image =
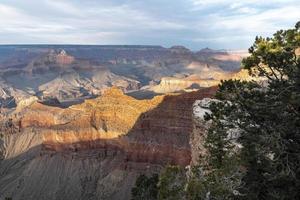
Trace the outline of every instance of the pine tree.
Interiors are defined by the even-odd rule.
[[[211,114],[206,114],[206,119],[212,123],[208,132],[205,143],[207,154],[201,161],[198,166],[194,166],[190,174],[185,177],[183,169],[176,167],[168,167],[159,177],[158,199],[219,200],[229,199],[262,200],[300,200],[300,22],[298,22],[294,29],[282,30],[275,33],[272,38],[257,37],[253,45],[249,49],[250,56],[243,60],[242,64],[245,69],[249,70],[250,75],[259,79],[251,81],[228,80],[221,83],[216,96],[220,101],[210,105]]]
[[[263,81],[247,81],[231,80],[225,81],[220,84],[216,97],[221,102],[210,105],[212,113],[206,116],[206,119],[211,121],[211,126],[208,132],[205,144],[208,154],[200,165],[201,177],[192,175],[188,184],[188,196],[194,199],[300,199],[300,56],[300,21],[294,29],[280,30],[271,38],[257,37],[253,45],[249,50],[250,56],[242,61],[243,67],[248,70],[251,75]],[[232,131],[238,134],[231,135]]]
[[[150,177],[145,176],[147,175],[141,175],[137,178],[135,186],[133,187],[131,192],[132,196],[132,200],[156,200],[158,195],[158,185],[157,187],[158,181],[158,174],[154,174]]]
[[[158,186],[159,188],[158,195],[158,199],[161,200],[171,200],[180,199],[184,200],[185,199],[184,188],[186,183],[186,179],[185,172],[183,168],[179,166],[167,166],[160,175],[159,180]]]
[[[207,137],[210,165],[214,169],[221,169],[226,159],[224,148],[227,140],[225,136],[230,128],[239,130],[239,136],[236,142],[241,145],[240,152],[238,155],[240,162],[240,167],[245,169],[245,173],[238,188],[239,199],[300,199],[300,86],[300,59],[298,54],[300,47],[300,23],[298,22],[295,28],[284,31],[280,30],[271,38],[267,38],[257,37],[254,44],[249,50],[250,56],[242,61],[245,69],[249,69],[250,75],[266,79],[267,86],[263,86],[254,81],[250,82],[244,82],[236,80],[225,81],[221,84],[216,97],[223,102],[216,106],[211,107],[212,113],[209,119],[213,119],[213,125],[210,130]],[[225,174],[220,174],[220,176],[228,176]]]

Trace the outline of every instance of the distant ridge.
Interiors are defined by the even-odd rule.
[[[58,48],[56,47],[62,48],[66,48],[70,47],[71,48],[84,47],[103,48],[164,48],[163,46],[157,45],[91,45],[73,44],[0,44],[0,48],[5,47],[16,47],[35,48]]]
[[[192,51],[190,49],[182,45],[174,45],[169,47],[165,47],[160,45],[104,45],[82,44],[0,44],[0,49],[3,48],[16,48],[14,47],[23,48],[42,48],[40,49],[47,48],[62,48],[66,49],[71,48],[91,48],[89,47],[96,48],[105,49],[116,48],[129,49],[127,48],[136,49],[146,48],[149,49],[179,49],[188,51]],[[197,50],[192,50],[195,52],[203,52],[201,53],[208,52],[221,52],[236,53],[240,53],[238,52],[244,53],[248,51],[245,49],[236,49],[238,50],[230,49],[214,49],[207,47]]]

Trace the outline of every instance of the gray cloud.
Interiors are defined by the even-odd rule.
[[[73,0],[2,0],[0,4],[0,44],[29,43],[84,44],[149,44],[169,46],[176,45],[184,45],[193,49],[198,49],[203,47],[240,49],[249,47],[256,35],[270,36],[276,30],[292,27],[296,21],[300,20],[300,6],[297,0],[273,0],[263,2],[259,0],[242,1],[238,0],[145,0],[113,0],[109,1],[99,0],[89,0],[85,1]]]

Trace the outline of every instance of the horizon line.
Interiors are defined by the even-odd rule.
[[[31,43],[13,44],[9,44],[11,43],[5,44],[1,44],[0,42],[0,47],[5,46],[90,46],[109,47],[148,47],[163,48],[168,49],[176,47],[183,47],[191,51],[199,51],[204,49],[208,49],[218,51],[248,51],[248,48],[243,49],[239,48],[219,48],[217,49],[209,47],[204,47],[197,49],[193,49],[189,48],[184,45],[173,45],[169,47],[163,46],[165,45],[149,44],[62,44],[54,44],[48,43],[50,44],[44,43],[35,43],[29,44]]]

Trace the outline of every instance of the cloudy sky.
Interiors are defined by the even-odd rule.
[[[168,47],[175,45],[184,45],[194,50],[206,47],[218,49],[247,49],[256,35],[269,36],[276,30],[293,27],[296,22],[300,20],[300,5],[299,0],[0,0],[0,44],[42,44],[46,43],[55,44],[144,44],[162,45]]]

